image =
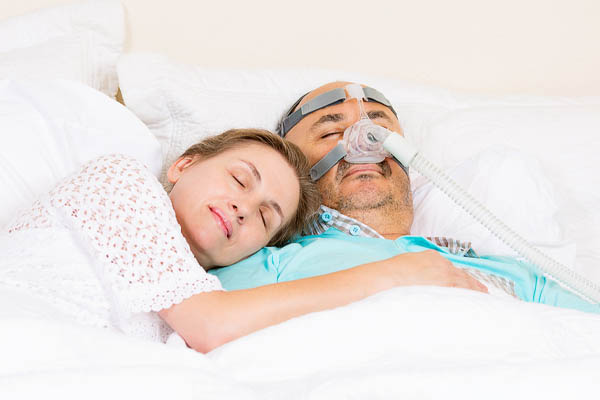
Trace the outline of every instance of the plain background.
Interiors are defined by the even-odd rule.
[[[174,60],[209,67],[252,68],[325,68],[370,73],[454,89],[491,94],[528,94],[573,96],[600,95],[600,0],[330,0],[263,0],[243,1],[219,0],[120,0],[125,7],[128,34],[125,51],[148,51],[169,54]],[[70,2],[63,0],[7,0],[0,2],[0,19],[45,7]]]

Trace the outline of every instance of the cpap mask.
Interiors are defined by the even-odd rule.
[[[395,111],[385,96],[373,88],[363,87],[359,84],[351,83],[342,88],[338,88],[325,93],[304,104],[301,108],[290,114],[283,120],[279,131],[282,137],[307,115],[322,108],[328,107],[355,98],[360,111],[360,119],[344,131],[343,137],[336,146],[312,167],[310,171],[311,180],[315,181],[319,179],[330,169],[342,159],[350,163],[380,163],[387,157],[393,156],[383,148],[382,141],[370,140],[369,138],[380,137],[390,131],[373,122],[368,116],[364,108],[363,101],[375,101],[388,107],[396,115]],[[406,166],[399,162],[400,166],[407,172]],[[290,108],[293,110],[301,100],[300,100]]]
[[[355,98],[360,109],[360,119],[344,131],[343,138],[330,152],[313,166],[310,172],[313,181],[318,180],[332,167],[342,159],[352,163],[378,163],[391,156],[407,171],[406,167],[411,166],[420,174],[425,177],[482,225],[520,255],[544,271],[544,275],[567,287],[583,298],[594,303],[600,303],[600,286],[553,259],[532,245],[500,220],[483,205],[469,194],[442,170],[428,160],[410,143],[401,135],[373,123],[364,110],[363,101],[375,101],[386,106],[396,114],[388,100],[379,92],[374,89],[356,84],[350,84],[343,88],[339,88],[325,93],[304,104],[300,109],[293,111],[302,99],[294,104],[280,126],[279,133],[282,137],[305,116],[317,110]]]

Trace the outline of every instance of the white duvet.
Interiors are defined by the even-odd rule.
[[[225,345],[206,355],[184,348],[135,340],[115,332],[79,326],[53,318],[51,309],[42,318],[37,300],[26,293],[4,288],[0,289],[0,301],[11,304],[11,308],[3,307],[0,316],[0,393],[3,398],[92,398],[197,399],[201,398],[238,399],[287,399],[487,398],[597,399],[600,394],[600,316],[490,296],[466,290],[430,287],[411,287],[391,290],[344,307],[303,316],[263,330]]]

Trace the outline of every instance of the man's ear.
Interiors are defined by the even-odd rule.
[[[182,175],[184,170],[192,164],[195,158],[191,156],[187,156],[185,157],[179,157],[176,161],[172,163],[167,172],[167,178],[170,183],[175,184],[179,179]]]

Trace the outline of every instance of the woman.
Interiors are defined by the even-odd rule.
[[[120,155],[103,156],[86,164],[78,173],[66,179],[10,224],[6,240],[2,240],[5,255],[0,273],[0,283],[25,289],[46,301],[68,319],[98,326],[118,329],[131,335],[164,342],[172,330],[156,313],[197,294],[223,290],[218,279],[206,274],[206,269],[236,262],[267,245],[281,245],[301,229],[308,215],[312,213],[318,204],[318,195],[307,177],[306,159],[297,148],[265,130],[232,130],[206,140],[188,149],[167,171],[172,186],[169,195],[150,172],[136,160]]]
[[[268,132],[255,130],[234,130],[206,140],[187,150],[168,170],[168,178],[173,186],[168,195],[146,168],[135,160],[122,156],[105,156],[89,163],[16,218],[0,241],[0,284],[32,295],[44,302],[46,309],[37,310],[37,316],[61,316],[68,320],[122,331],[130,335],[164,342],[174,330],[196,351],[207,352],[222,344],[257,330],[303,314],[335,307],[402,284],[420,284],[420,280],[408,279],[415,270],[427,282],[435,281],[435,270],[423,274],[423,267],[406,255],[326,275],[245,290],[223,291],[218,279],[205,273],[205,269],[229,264],[244,258],[266,245],[281,245],[300,230],[318,203],[316,192],[308,180],[308,165],[299,148]]]

